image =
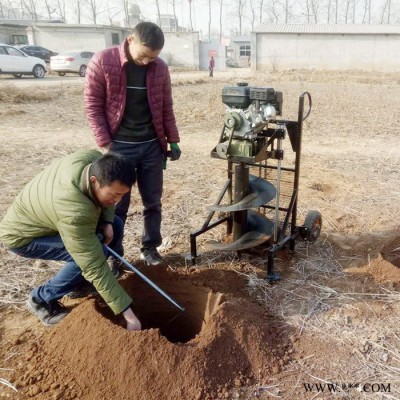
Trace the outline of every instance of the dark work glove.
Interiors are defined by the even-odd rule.
[[[179,159],[181,155],[181,151],[178,144],[176,143],[170,143],[170,160],[173,161],[177,160]]]

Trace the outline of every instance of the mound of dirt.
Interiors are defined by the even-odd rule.
[[[355,268],[348,268],[346,271],[356,275],[365,276],[366,274],[371,276],[375,282],[380,283],[390,283],[394,287],[400,287],[400,268],[391,262],[383,258],[384,257],[380,254],[376,258],[372,260],[367,264],[361,267]]]
[[[120,317],[115,317],[98,296],[83,300],[57,327],[48,331],[22,355],[15,375],[19,378],[14,382],[23,396],[38,399],[120,399],[207,399],[228,398],[231,389],[257,382],[272,374],[278,373],[291,354],[288,331],[266,313],[265,308],[253,302],[246,294],[244,280],[235,272],[220,270],[195,270],[187,274],[154,268],[144,273],[187,310],[183,313],[167,301],[133,273],[122,280],[122,284],[135,300],[133,307],[143,324],[143,330],[139,332],[127,332]]]

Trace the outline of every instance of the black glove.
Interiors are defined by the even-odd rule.
[[[181,151],[178,144],[176,143],[170,143],[170,153],[169,151],[170,156],[170,160],[173,161],[177,160],[179,159],[181,155]]]

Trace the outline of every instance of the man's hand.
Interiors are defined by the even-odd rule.
[[[170,143],[170,160],[173,161],[177,160],[179,159],[181,155],[181,151],[178,144],[176,143]]]
[[[131,308],[129,308],[123,312],[123,315],[127,323],[126,329],[129,331],[140,331],[141,329],[141,324],[138,318],[136,317]]]
[[[105,223],[101,225],[99,229],[101,232],[103,236],[103,243],[106,245],[108,245],[113,239],[114,234],[113,229],[113,225],[110,223]]]

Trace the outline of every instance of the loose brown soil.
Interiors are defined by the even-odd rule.
[[[225,110],[220,100],[222,87],[244,79],[219,75],[211,82],[199,73],[173,75],[175,109],[182,140],[180,161],[167,163],[163,202],[163,244],[160,250],[165,258],[164,267],[148,268],[140,262],[141,207],[138,193],[133,194],[125,238],[126,257],[187,310],[183,314],[133,273],[126,273],[120,281],[134,299],[134,309],[144,324],[142,332],[126,332],[121,319],[112,315],[99,297],[64,301],[72,313],[55,328],[45,328],[23,308],[29,291],[56,271],[60,264],[21,259],[0,248],[0,399],[86,400],[103,399],[288,399],[334,398],[363,399],[394,399],[400,397],[400,287],[399,180],[400,140],[397,133],[400,120],[400,75],[345,72],[288,71],[267,75],[247,75],[246,80],[252,85],[273,87],[284,92],[284,118],[297,119],[298,95],[308,90],[313,98],[313,112],[304,127],[299,206],[300,220],[310,208],[321,211],[325,223],[319,242],[311,246],[299,242],[294,255],[285,250],[276,256],[276,269],[283,279],[273,286],[265,280],[265,258],[260,254],[217,253],[206,247],[209,240],[226,240],[224,227],[213,230],[198,238],[200,257],[194,267],[183,257],[189,253],[189,233],[202,226],[207,216],[206,206],[213,204],[226,178],[226,164],[209,156],[218,140]],[[82,88],[78,86],[45,86],[35,81],[35,87],[18,87],[1,78],[0,166],[3,172],[0,178],[0,216],[4,212],[22,186],[53,159],[83,147],[94,147],[83,112]],[[337,395],[305,390],[307,384],[360,384],[359,389],[345,388]],[[373,382],[378,392],[366,391]]]

